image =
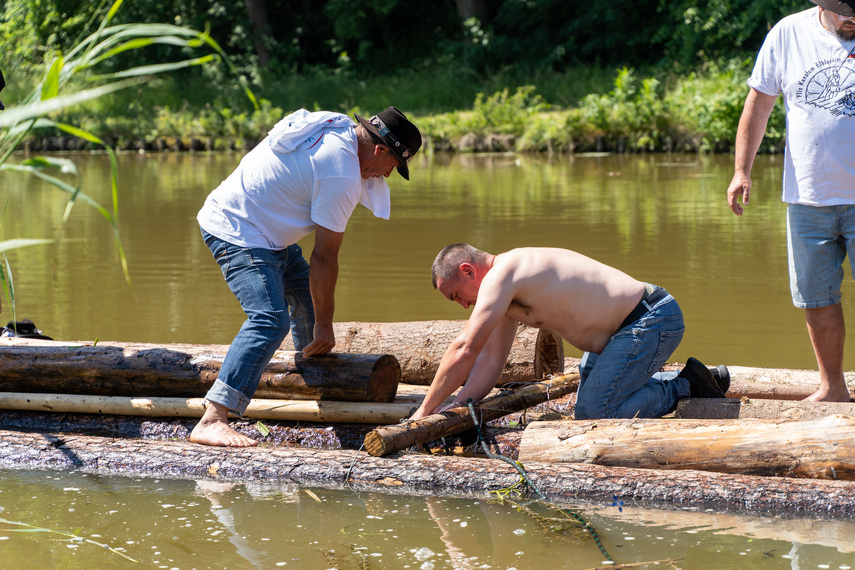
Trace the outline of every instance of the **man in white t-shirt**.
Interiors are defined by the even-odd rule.
[[[257,445],[255,440],[235,432],[228,424],[228,411],[243,414],[258,385],[262,372],[291,328],[294,346],[306,357],[327,353],[336,345],[333,330],[334,294],[338,271],[338,255],[346,225],[357,204],[361,203],[379,217],[388,220],[390,211],[390,191],[385,179],[395,168],[408,181],[408,162],[421,146],[421,132],[398,109],[391,107],[368,119],[356,115],[357,123],[341,113],[297,111],[281,120],[255,149],[246,154],[237,169],[208,196],[197,217],[204,239],[247,317],[228,351],[218,377],[208,394],[206,411],[189,438],[195,443],[240,447]],[[297,241],[314,231],[316,241],[308,264]]]
[[[751,187],[751,168],[778,95],[782,93],[786,112],[787,134],[783,182],[783,199],[788,205],[788,253],[791,291],[794,305],[806,309],[806,323],[820,371],[820,387],[806,400],[821,401],[850,401],[850,396],[843,373],[843,352],[845,332],[840,289],[843,276],[842,264],[847,254],[855,277],[855,72],[855,0],[810,0],[817,6],[782,19],[767,35],[748,83],[750,88],[736,134],[735,173],[727,192],[729,206],[736,215],[743,215],[743,204],[748,206]]]

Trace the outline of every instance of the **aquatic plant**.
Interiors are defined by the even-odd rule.
[[[124,1],[116,0],[104,11],[107,0],[102,0],[92,16],[105,13],[96,30],[78,41],[66,54],[54,51],[45,58],[45,70],[33,89],[20,103],[0,114],[0,170],[24,172],[37,176],[55,188],[70,194],[60,227],[66,223],[73,208],[79,200],[97,209],[111,227],[118,255],[126,281],[130,283],[127,260],[119,233],[118,214],[118,168],[115,152],[109,143],[95,134],[58,118],[67,109],[106,97],[112,93],[148,82],[155,76],[190,67],[223,62],[234,72],[234,68],[222,49],[207,33],[171,24],[110,24]],[[19,164],[8,164],[10,156],[32,132],[38,130],[64,133],[102,148],[108,153],[111,166],[112,208],[103,207],[82,191],[82,179],[73,162],[66,159],[39,156],[27,159]],[[157,45],[169,45],[193,51],[205,48],[209,53],[188,59],[133,67],[122,67],[118,60],[122,54]],[[0,270],[0,281],[14,315],[14,290],[10,267],[6,259],[6,271]],[[45,240],[8,240],[0,243],[0,252],[20,247],[43,244]],[[243,78],[237,78],[256,110],[259,104]],[[69,183],[58,175],[72,176],[73,182]]]
[[[62,536],[67,538],[69,542],[76,542],[92,544],[106,549],[132,562],[138,563],[138,561],[107,545],[79,535],[80,529],[72,533],[34,526],[26,523],[0,518],[0,523],[11,525],[16,525],[25,528],[11,528],[3,529],[4,532],[46,533],[49,533]]]

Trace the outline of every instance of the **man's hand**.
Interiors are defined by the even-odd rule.
[[[450,403],[439,406],[432,410],[424,410],[422,405],[417,410],[409,419],[411,421],[417,420],[430,415],[441,413],[452,408],[465,406],[466,404],[463,400],[455,399]]]
[[[303,357],[329,353],[335,345],[335,337],[332,325],[320,325],[316,323],[313,330],[313,341],[302,350]]]
[[[750,197],[751,181],[750,177],[741,173],[735,173],[727,192],[728,205],[735,215],[740,216],[743,214],[743,207],[739,204],[738,199],[741,198],[743,204],[748,206]]]
[[[733,180],[730,181],[730,185],[727,189],[727,204],[736,216],[742,216],[742,206],[737,200],[741,198],[743,204],[748,205],[748,201],[751,197],[751,178],[741,173],[737,173],[733,175]]]

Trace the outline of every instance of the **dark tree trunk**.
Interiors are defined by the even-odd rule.
[[[266,67],[269,62],[271,57],[266,44],[266,39],[272,36],[265,0],[244,0],[248,15],[253,27],[253,35],[254,43],[261,67]]]
[[[457,9],[461,20],[466,20],[473,17],[477,18],[482,24],[486,24],[488,15],[488,5],[487,0],[456,0]]]

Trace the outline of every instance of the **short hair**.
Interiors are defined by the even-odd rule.
[[[432,266],[432,282],[435,289],[437,288],[437,280],[440,278],[444,280],[453,280],[457,275],[460,264],[465,263],[477,264],[485,262],[488,254],[466,243],[455,243],[447,246],[440,251],[435,260]]]

